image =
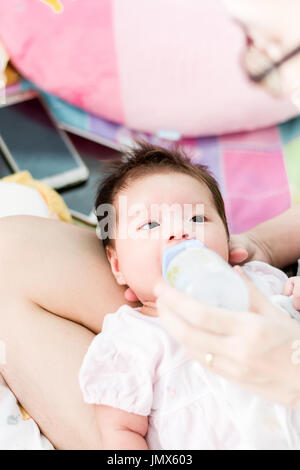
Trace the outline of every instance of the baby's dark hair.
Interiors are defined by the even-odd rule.
[[[212,195],[216,209],[224,224],[229,240],[229,231],[225,211],[224,202],[216,180],[205,165],[197,164],[192,163],[183,150],[178,147],[170,150],[165,148],[142,141],[138,141],[134,146],[123,153],[122,162],[118,161],[112,165],[110,172],[106,178],[100,184],[97,193],[95,204],[96,212],[99,225],[106,216],[98,214],[97,208],[104,204],[109,204],[113,205],[119,192],[129,187],[130,183],[142,176],[163,172],[168,170],[189,175],[207,186]],[[102,237],[104,247],[112,244],[111,238],[107,237]]]

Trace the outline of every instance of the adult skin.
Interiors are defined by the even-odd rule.
[[[100,244],[92,231],[53,221],[29,217],[13,217],[0,220],[0,284],[1,288],[0,303],[0,339],[6,343],[7,364],[0,366],[6,380],[22,404],[37,422],[57,449],[79,449],[102,448],[92,409],[83,403],[78,385],[77,375],[84,354],[95,333],[100,331],[104,313],[115,311],[124,301],[124,291],[114,280]],[[286,247],[272,251],[274,258],[279,258],[278,267],[288,259],[287,263],[297,260],[296,249],[287,256]],[[253,238],[245,237],[244,247],[252,244]],[[245,253],[240,252],[240,259],[236,251],[236,261],[245,259]],[[293,74],[291,62],[284,76]],[[280,244],[279,237],[272,233],[275,242]],[[288,222],[292,227],[297,223],[289,218]],[[288,51],[289,47],[283,47],[282,52]],[[295,45],[289,40],[288,46]]]
[[[275,307],[249,282],[248,285],[251,299],[250,312],[235,312],[202,305],[190,297],[176,291],[162,282],[156,288],[158,312],[165,326],[176,339],[183,344],[190,356],[206,365],[207,352],[213,355],[211,370],[247,389],[267,399],[300,410],[300,325]],[[242,235],[233,236],[231,242],[231,263],[239,263],[256,259],[281,267],[286,266],[300,257],[300,204],[281,215],[256,227]]]
[[[222,0],[232,18],[240,23],[246,30],[249,36],[253,40],[255,47],[261,51],[274,63],[280,60],[294,49],[300,46],[300,33],[298,20],[300,17],[300,0]],[[279,67],[278,71],[281,84],[281,89],[284,94],[290,97],[294,104],[300,109],[300,53],[299,53]]]
[[[0,303],[0,339],[6,343],[7,364],[1,365],[1,371],[9,385],[21,403],[38,423],[42,431],[58,449],[101,449],[101,443],[92,409],[82,401],[78,383],[78,372],[84,355],[95,333],[100,331],[103,317],[106,313],[115,311],[124,301],[124,290],[115,281],[101,245],[93,231],[60,222],[33,217],[20,216],[0,219],[0,284],[1,288]],[[248,257],[262,259],[269,250],[278,266],[286,264],[300,256],[298,243],[292,244],[289,235],[292,231],[300,238],[299,206],[274,219],[265,223],[248,233],[235,238],[233,254],[236,262],[244,260]],[[279,257],[272,240],[278,244],[283,256]],[[259,247],[254,240],[262,240]]]
[[[94,231],[57,221],[27,216],[0,218],[0,284],[1,288],[0,303],[0,340],[5,342],[6,350],[6,364],[0,364],[0,370],[8,384],[23,406],[39,425],[41,430],[49,439],[57,449],[100,449],[101,445],[93,409],[83,402],[78,383],[78,372],[84,355],[95,334],[101,330],[103,318],[106,313],[116,311],[124,302],[124,288],[118,286],[113,277],[101,244]]]
[[[239,264],[255,260],[263,261],[272,265],[278,268],[283,268],[297,261],[300,257],[300,203],[274,218],[266,221],[260,224],[243,234],[236,235],[232,235],[230,241],[230,261],[232,265]]]
[[[300,410],[300,384],[299,361],[292,361],[293,354],[300,343],[300,326],[293,321],[282,318],[280,312],[276,309],[251,286],[252,311],[260,315],[238,315],[234,312],[223,311],[205,308],[188,297],[171,290],[165,285],[161,284],[156,291],[158,297],[158,310],[165,325],[174,336],[185,345],[191,356],[198,359],[204,364],[208,353],[213,370],[244,387],[269,399]],[[300,13],[300,0],[276,0],[223,0],[234,18],[240,23],[252,39],[254,46],[273,62],[279,61],[294,49],[300,46],[300,36],[298,24]],[[231,264],[241,263],[255,259],[267,262],[281,268],[297,260],[300,256],[300,206],[298,205],[282,215],[251,230],[245,234],[231,237]],[[281,89],[300,107],[300,55],[299,53],[278,68]]]

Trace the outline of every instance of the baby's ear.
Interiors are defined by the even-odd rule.
[[[106,250],[107,257],[111,267],[112,272],[116,280],[119,285],[126,285],[126,282],[123,275],[119,269],[119,264],[117,254],[115,248],[114,248],[110,246],[106,246],[105,250]]]

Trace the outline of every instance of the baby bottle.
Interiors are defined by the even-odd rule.
[[[166,249],[163,254],[162,265],[162,272],[164,280],[171,286],[178,290],[190,295],[202,303],[239,311],[247,311],[249,306],[249,298],[247,286],[241,277],[217,254],[208,248],[200,241],[195,239],[186,240]]]

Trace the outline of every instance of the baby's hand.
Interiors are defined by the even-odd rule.
[[[283,290],[283,295],[289,296],[293,295],[293,304],[294,308],[300,312],[300,276],[294,276],[296,277],[292,277],[287,280]]]
[[[124,294],[125,299],[130,302],[139,302],[139,300],[136,295],[132,289],[128,287],[125,291]]]

